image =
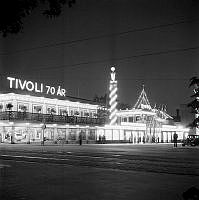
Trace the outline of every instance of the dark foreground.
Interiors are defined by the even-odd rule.
[[[0,144],[0,199],[5,200],[9,199],[46,200],[52,199],[87,200],[133,199],[137,200],[144,199],[162,199],[182,199],[182,193],[192,186],[199,188],[199,147],[182,147],[174,148],[169,144],[139,145],[86,145],[80,146],[76,145],[54,146],[24,145],[10,145]]]

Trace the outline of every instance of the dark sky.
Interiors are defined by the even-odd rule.
[[[188,87],[188,80],[193,76],[199,76],[199,6],[196,1],[188,0],[94,0],[77,0],[73,8],[65,8],[63,14],[56,19],[50,20],[41,15],[43,7],[38,8],[28,17],[24,19],[24,32],[17,35],[10,35],[5,38],[0,38],[0,73],[4,76],[8,75],[25,79],[36,80],[47,84],[56,85],[61,84],[67,91],[67,95],[78,96],[84,98],[92,99],[95,94],[102,95],[108,92],[109,72],[112,65],[116,66],[118,85],[119,90],[118,95],[119,101],[134,105],[144,84],[149,100],[152,105],[156,104],[166,104],[170,113],[175,113],[175,110],[180,104],[189,102],[192,91]]]

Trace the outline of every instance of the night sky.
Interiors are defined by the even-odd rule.
[[[23,20],[24,24],[23,32],[16,35],[8,35],[6,38],[0,37],[0,59],[1,91],[4,92],[7,90],[4,79],[8,76],[45,83],[52,85],[62,85],[67,91],[67,95],[90,99],[96,94],[101,96],[108,92],[108,88],[110,67],[114,65],[116,69],[118,84],[118,97],[120,102],[127,103],[134,105],[144,84],[150,102],[152,106],[156,103],[157,105],[166,104],[170,114],[174,114],[179,105],[189,102],[192,91],[188,88],[189,78],[199,75],[199,5],[197,1],[187,0],[92,0],[76,0],[76,4],[71,8],[65,8],[61,16],[51,20],[44,17],[41,13],[44,7],[38,8],[28,17]]]

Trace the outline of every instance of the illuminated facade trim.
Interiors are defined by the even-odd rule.
[[[9,94],[0,94],[0,105],[2,105],[1,111],[4,111],[9,110],[6,107],[7,104],[10,103],[13,105],[12,110],[15,111],[22,111],[21,107],[24,106],[27,108],[26,112],[34,113],[38,113],[38,110],[35,108],[40,106],[41,108],[40,112],[44,114],[49,114],[50,112],[49,108],[53,108],[55,110],[54,114],[60,115],[63,110],[66,110],[68,115],[75,115],[75,113],[81,116],[83,116],[87,113],[93,117],[97,114],[97,110],[101,107],[99,105],[95,105],[84,103],[68,101],[69,100],[64,100],[52,99],[43,97],[39,97],[27,95],[16,94],[12,93],[7,93]]]
[[[97,112],[102,106],[84,103],[40,97],[26,95],[10,93],[7,94],[0,94],[0,121],[0,142],[28,143],[41,142],[45,138],[46,142],[57,143],[61,142],[68,143],[77,143],[80,133],[82,136],[84,143],[100,143],[102,136],[106,141],[108,143],[117,143],[121,142],[136,143],[167,142],[172,142],[173,134],[177,132],[179,140],[183,139],[189,134],[189,129],[180,126],[167,124],[170,117],[165,110],[159,110],[155,108],[147,107],[144,103],[149,104],[149,101],[145,101],[139,100],[141,107],[137,103],[137,107],[130,110],[120,110],[115,113],[117,124],[104,125],[97,116]],[[6,106],[11,103],[13,107],[9,109]],[[144,90],[145,95],[141,95],[143,98],[148,99]],[[111,78],[115,81],[115,76]]]

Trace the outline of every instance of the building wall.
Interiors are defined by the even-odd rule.
[[[87,117],[89,116],[95,118],[97,113],[97,109],[100,107],[97,105],[87,104],[76,102],[67,101],[62,100],[52,99],[40,97],[36,97],[24,95],[14,94],[1,94],[0,97],[0,104],[1,109],[0,111],[4,111],[8,110],[7,106],[6,105],[10,103],[13,105],[12,109],[13,111],[17,111],[24,112],[23,108],[25,107],[26,108],[26,112],[35,113],[51,114],[52,110],[53,109],[55,115],[65,115],[66,113],[70,116],[77,115],[75,116]],[[39,112],[38,108],[42,109]]]
[[[120,142],[124,143],[151,143],[155,142],[160,143],[164,143],[173,142],[173,134],[176,133],[178,134],[178,140],[180,141],[186,138],[189,132],[187,129],[179,128],[175,126],[163,126],[155,135],[147,134],[146,129],[143,124],[143,127],[116,126],[110,127],[112,126],[95,127],[83,126],[75,125],[77,126],[67,125],[47,124],[45,129],[42,128],[44,124],[22,123],[2,122],[0,125],[0,142],[9,143],[11,142],[11,137],[13,137],[15,143],[28,143],[41,142],[45,136],[46,142],[55,143],[78,143],[80,133],[84,143],[99,143],[104,136],[105,143],[116,143]]]
[[[13,137],[14,144],[15,143],[29,143],[41,142],[44,136],[46,142],[57,143],[63,142],[66,143],[77,143],[79,139],[79,135],[81,134],[82,136],[83,142],[88,143],[92,143],[96,141],[96,129],[95,127],[75,126],[69,126],[51,125],[53,124],[46,125],[45,129],[42,128],[44,124],[39,124],[19,123],[5,123],[0,125],[0,142],[9,143],[11,143],[11,137]]]

